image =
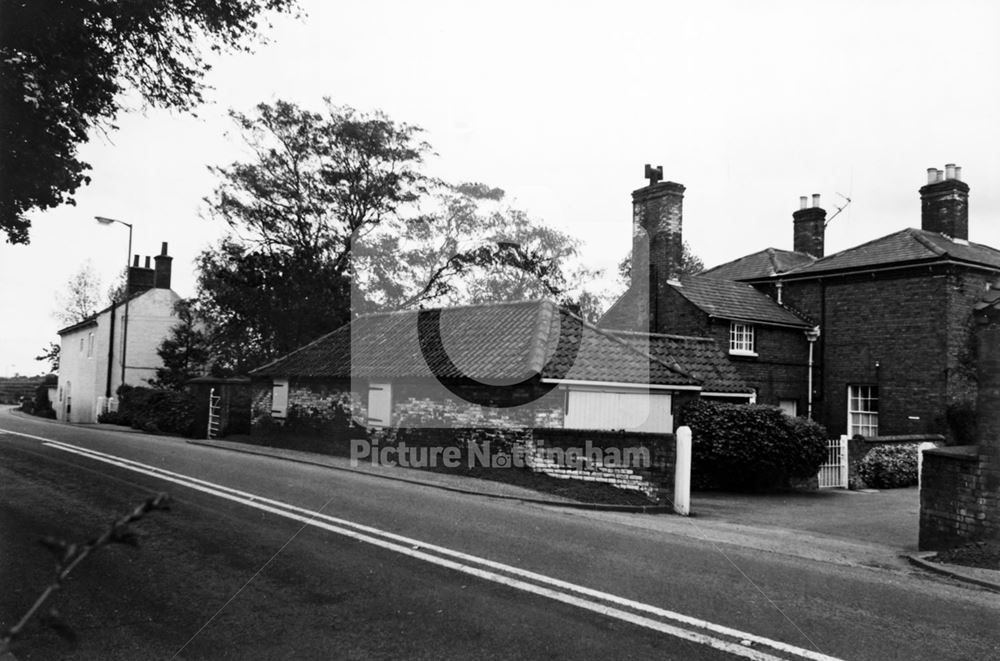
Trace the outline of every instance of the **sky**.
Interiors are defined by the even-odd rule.
[[[226,112],[280,99],[318,110],[324,98],[365,111],[383,110],[394,120],[420,126],[434,151],[426,172],[453,182],[477,181],[503,188],[517,208],[580,239],[583,262],[611,273],[631,246],[631,191],[644,186],[643,164],[663,165],[664,179],[685,184],[683,233],[693,252],[710,267],[767,247],[792,249],[792,216],[800,196],[819,193],[828,216],[851,200],[826,229],[827,255],[920,223],[919,194],[928,168],[959,164],[970,191],[970,240],[1000,247],[1000,2],[906,0],[634,2],[508,1],[504,3],[382,0],[301,0],[303,18],[273,17],[268,42],[249,54],[213,54],[207,82],[214,88],[195,117],[134,106],[117,120],[118,131],[94,135],[79,153],[92,167],[93,182],[76,193],[77,204],[32,215],[31,245],[0,246],[0,376],[45,372],[35,356],[57,337],[56,298],[88,258],[107,286],[124,265],[129,231],[121,225],[101,226],[92,219],[96,214],[133,223],[133,253],[156,255],[165,240],[174,259],[173,288],[182,296],[194,295],[193,259],[224,234],[223,222],[212,219],[203,200],[217,185],[207,166],[227,165],[248,155]]]

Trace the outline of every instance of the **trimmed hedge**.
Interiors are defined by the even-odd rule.
[[[101,414],[98,418],[98,422],[123,425],[149,432],[173,433],[191,437],[195,436],[195,401],[189,393],[185,392],[124,385],[117,390],[119,403],[117,411]]]
[[[692,480],[695,487],[744,490],[766,490],[784,488],[792,481],[815,476],[826,457],[826,431],[821,425],[803,418],[791,418],[775,407],[761,405],[725,404],[695,400],[681,409],[682,424],[690,426],[693,437]]]
[[[918,484],[918,446],[914,444],[902,444],[898,445],[886,445],[873,448],[863,457],[858,466],[858,474],[868,487],[882,489],[908,487]]]

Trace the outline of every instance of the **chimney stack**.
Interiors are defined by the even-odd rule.
[[[645,168],[645,176],[650,180],[648,185],[632,192],[633,208],[633,227],[632,288],[639,293],[638,329],[655,332],[660,328],[659,317],[666,308],[665,294],[668,280],[679,278],[683,255],[682,220],[682,206],[685,187],[679,183],[662,181],[662,165],[654,168],[647,164]]]
[[[154,281],[154,273],[153,269],[149,267],[150,259],[147,255],[145,262],[145,267],[139,266],[140,262],[140,256],[136,253],[133,258],[133,262],[128,271],[127,290],[127,295],[131,296],[145,291],[153,287]]]
[[[807,196],[800,196],[800,209],[793,213],[793,248],[795,252],[805,253],[817,258],[822,258],[824,254],[826,211],[820,207],[820,194],[812,194],[812,207],[807,207]]]
[[[944,171],[934,168],[928,168],[928,183],[919,189],[921,200],[921,228],[926,231],[941,233],[954,239],[968,240],[968,204],[969,186],[961,180],[961,168],[953,164],[947,164]]]
[[[163,242],[161,246],[161,253],[154,257],[155,266],[154,281],[153,287],[163,289],[170,289],[171,284],[172,258],[167,254],[168,248],[167,242]]]

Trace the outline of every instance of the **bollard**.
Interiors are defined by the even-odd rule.
[[[674,491],[674,512],[687,517],[690,513],[690,485],[692,450],[692,433],[689,427],[683,426],[677,429],[676,438],[675,472]]]

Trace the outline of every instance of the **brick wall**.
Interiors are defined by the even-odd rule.
[[[847,385],[879,385],[880,402],[879,435],[944,434],[950,443],[955,441],[945,415],[951,403],[976,400],[975,356],[972,350],[972,308],[984,293],[991,276],[964,268],[939,266],[891,272],[827,277],[822,281],[786,282],[783,288],[783,302],[821,324],[822,336],[817,343],[814,400],[815,417],[835,436],[847,432]]]
[[[805,416],[807,405],[808,371],[808,345],[802,330],[760,325],[755,325],[756,357],[728,356],[747,383],[758,390],[757,403],[777,406],[781,399],[795,399],[798,403],[798,413]],[[730,339],[730,322],[726,320],[713,320],[709,332],[723,350],[728,351]]]
[[[919,550],[938,550],[947,549],[967,542],[1000,539],[1000,473],[995,464],[990,468],[985,456],[979,454],[978,446],[955,446],[924,451],[920,496],[920,523]]]

